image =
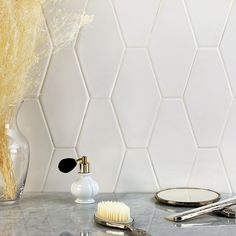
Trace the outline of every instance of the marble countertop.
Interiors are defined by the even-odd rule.
[[[0,206],[0,235],[3,236],[99,236],[130,235],[128,231],[117,230],[98,225],[93,221],[93,215],[96,208],[96,204],[84,205],[74,204],[74,200],[70,193],[26,193],[20,201],[20,202],[13,205],[4,206]],[[123,201],[130,207],[132,216],[135,220],[135,226],[145,229],[153,236],[176,236],[180,235],[183,236],[188,235],[195,236],[208,236],[212,235],[217,236],[226,236],[235,235],[236,231],[236,220],[212,215],[206,215],[190,221],[180,224],[175,224],[164,219],[164,217],[175,212],[178,212],[187,209],[172,207],[156,204],[153,198],[153,194],[126,193],[120,194],[101,194],[97,196],[96,201],[109,200]]]

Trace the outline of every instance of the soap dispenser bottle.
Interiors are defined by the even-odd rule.
[[[72,193],[76,198],[75,202],[77,203],[84,204],[88,204],[93,203],[95,202],[94,197],[98,192],[99,188],[97,183],[92,179],[90,171],[90,166],[86,156],[84,156],[78,159],[79,163],[79,176],[77,180],[72,183],[71,187],[71,191]]]

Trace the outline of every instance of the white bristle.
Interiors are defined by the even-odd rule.
[[[97,217],[106,221],[123,223],[128,222],[131,220],[130,213],[130,208],[125,204],[121,202],[104,201],[99,203],[98,203],[96,215]]]

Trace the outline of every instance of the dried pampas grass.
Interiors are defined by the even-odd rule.
[[[42,4],[46,7],[50,7],[51,11],[59,11],[54,8],[56,0],[1,0],[0,3],[0,171],[2,175],[4,183],[3,193],[2,197],[6,200],[11,200],[15,199],[17,192],[17,187],[11,160],[8,151],[8,139],[6,133],[5,126],[11,119],[15,112],[15,105],[20,103],[29,86],[32,86],[33,78],[28,77],[30,70],[35,69],[39,56],[43,56],[43,51],[37,50],[42,42],[41,37],[44,24],[44,17],[42,11]],[[60,14],[57,12],[50,12],[56,16],[50,32],[53,35],[55,52],[59,50],[65,46],[77,36],[82,25],[89,23],[92,18],[86,15],[84,11],[78,14],[69,14],[64,11],[60,10]],[[73,26],[69,33],[60,32],[60,28],[65,24]]]
[[[3,196],[6,200],[13,200],[16,196],[16,181],[14,177],[11,160],[9,156],[8,147],[8,140],[5,128],[5,126],[10,120],[14,112],[14,106],[21,101],[28,86],[26,79],[30,69],[37,61],[37,55],[35,55],[35,48],[42,29],[43,19],[40,2],[36,0],[1,0],[0,3],[0,81],[0,158],[0,170],[2,174],[4,183]]]

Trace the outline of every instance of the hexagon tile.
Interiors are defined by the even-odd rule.
[[[81,125],[88,99],[87,91],[74,53],[71,48],[66,48],[53,55],[51,61],[42,92],[41,99],[42,103],[52,136],[54,143],[57,147],[74,147],[76,144],[77,135]]]
[[[219,43],[224,30],[228,15],[230,11],[233,0],[195,0],[185,0],[190,16],[194,29],[196,33],[197,40],[200,46],[217,46]]]
[[[89,1],[87,8],[87,13],[95,16],[93,22],[89,26],[85,28],[80,36],[79,43],[77,49],[83,72],[88,85],[88,89],[93,97],[109,97],[116,77],[121,60],[122,55],[124,50],[124,47],[111,3],[110,0],[100,0],[98,1]]]
[[[217,149],[199,149],[197,153],[196,160],[193,167],[190,177],[189,181],[188,186],[193,187],[209,188],[222,193],[227,193],[231,192],[231,191],[221,159],[221,158]]]
[[[167,1],[162,1],[156,23],[152,33],[150,44],[150,52],[156,72],[157,72],[158,78],[162,93],[166,97],[178,97],[182,96],[189,74],[196,50],[196,47],[193,34],[187,17],[185,11],[182,1],[176,0],[165,0]]]
[[[194,158],[196,151],[196,147],[189,123],[187,119],[186,113],[184,109],[184,106],[181,100],[172,100],[164,100],[161,104],[159,117],[151,140],[149,148],[152,160],[158,177],[159,183],[161,188],[182,186],[186,186],[187,181],[191,168],[193,164]]]
[[[235,25],[236,19],[236,4],[234,4],[229,18],[229,21],[225,30],[222,42],[221,47],[222,52],[225,63],[226,68],[228,72],[229,76],[232,86],[235,96],[236,94],[236,68],[235,64],[236,60],[236,52],[235,54],[236,48],[236,43],[235,45],[236,39],[236,29]]]
[[[80,155],[87,155],[91,163],[91,170],[94,177],[100,186],[100,192],[112,192],[114,189],[116,183],[122,160],[124,156],[125,148],[115,115],[112,108],[112,104],[107,100],[103,99],[92,99],[89,105],[88,109],[78,142],[77,146],[77,150]]]
[[[232,109],[230,113],[229,119],[224,133],[223,136],[222,141],[220,146],[223,158],[226,168],[234,193],[236,192],[236,173],[235,169],[236,163],[236,117],[236,100],[234,100],[232,105]]]
[[[154,173],[151,165],[147,151],[144,149],[128,149],[125,158],[121,171],[121,172],[115,192],[120,192],[155,192],[159,189],[156,182]],[[140,178],[140,175],[142,175],[142,178]]]
[[[114,105],[125,137],[126,142],[129,147],[146,147],[149,134],[150,134],[155,115],[158,109],[160,101],[160,97],[158,88],[148,55],[146,50],[142,49],[127,49],[125,56],[114,91],[113,98]]]
[[[116,10],[121,27],[123,33],[127,44],[129,46],[135,47],[140,46],[146,46],[148,41],[151,30],[160,4],[160,0],[148,0],[150,1],[142,0],[113,0],[114,5]]]
[[[75,149],[69,148],[66,149],[56,149],[54,153],[53,154],[52,160],[50,166],[47,177],[45,182],[44,191],[48,191],[48,192],[52,191],[61,192],[70,192],[70,187],[73,182],[78,178],[78,168],[76,168],[69,173],[63,173],[58,170],[58,164],[60,160],[66,157],[70,157],[75,158],[77,155]]]
[[[185,95],[185,100],[194,131],[199,145],[202,146],[217,146],[219,142],[220,137],[232,100],[232,96],[227,77],[225,73],[224,67],[220,59],[218,51],[215,49],[200,49],[197,55],[190,77],[189,83]]]
[[[19,112],[18,119],[19,127],[22,131],[28,140],[30,145],[30,162],[28,176],[26,184],[26,191],[42,191],[44,183],[44,179],[46,176],[51,157],[53,151],[53,147],[44,117],[39,104],[38,100],[26,100],[23,104]]]

